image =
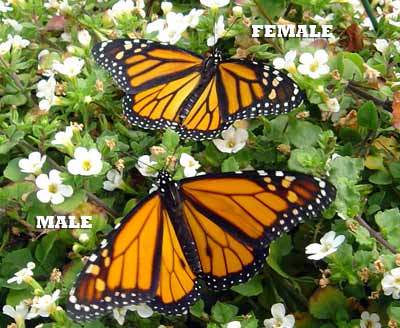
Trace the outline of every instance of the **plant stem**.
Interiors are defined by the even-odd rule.
[[[376,32],[378,32],[378,22],[374,14],[373,10],[369,1],[370,0],[361,0],[362,3],[366,12],[372,23],[373,27]]]
[[[390,101],[384,101],[380,100],[369,94],[365,91],[360,89],[360,87],[356,85],[351,82],[348,83],[347,89],[352,92],[364,98],[365,99],[373,101],[376,105],[380,106],[384,109],[390,112],[392,112],[392,105]]]
[[[114,217],[118,217],[118,213],[114,210],[111,208],[100,199],[89,191],[85,190],[86,194],[88,197],[90,199],[95,203],[103,208],[110,214]],[[65,172],[65,169],[47,155],[47,162],[51,164],[54,168],[62,172]],[[42,153],[42,152],[24,140],[19,140],[19,144],[27,148],[32,151],[38,151]]]
[[[362,226],[367,229],[371,236],[375,238],[381,245],[392,253],[394,254],[398,254],[397,253],[396,249],[385,240],[380,233],[374,230],[361,216],[357,215],[356,215],[354,219]]]

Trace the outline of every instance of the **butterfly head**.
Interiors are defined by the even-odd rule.
[[[158,188],[161,193],[165,193],[169,188],[168,187],[172,181],[172,177],[171,177],[170,173],[165,170],[160,170],[157,177],[157,182]]]

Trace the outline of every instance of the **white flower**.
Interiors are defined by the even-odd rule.
[[[200,0],[201,4],[207,7],[214,9],[218,8],[223,7],[229,4],[230,1],[228,0]]]
[[[164,29],[164,28],[166,24],[166,20],[164,19],[158,19],[154,21],[148,24],[147,23],[146,32],[148,33],[159,32]]]
[[[90,239],[87,233],[81,233],[79,236],[79,240],[81,243],[85,243]]]
[[[400,267],[396,267],[398,268],[392,269],[388,274],[387,272],[381,282],[382,287],[385,295],[392,295],[393,299],[400,299]]]
[[[217,43],[218,39],[222,38],[226,33],[224,21],[224,18],[221,14],[214,26],[214,30],[212,35],[209,36],[207,40],[207,44],[209,47],[213,46]]]
[[[381,328],[380,319],[380,317],[375,313],[370,314],[369,312],[365,311],[363,311],[361,315],[361,317],[360,328]]]
[[[184,169],[184,173],[185,177],[192,177],[196,175],[197,171],[200,167],[200,166],[199,162],[195,160],[192,156],[186,153],[182,153],[180,157],[180,164]]]
[[[2,309],[3,313],[9,316],[14,319],[18,327],[19,327],[24,323],[25,319],[28,319],[28,307],[24,301],[21,301],[15,308],[9,305],[4,305]]]
[[[123,325],[125,321],[125,317],[128,310],[126,307],[117,307],[113,309],[113,316],[118,323],[118,324],[122,326]]]
[[[16,49],[21,48],[26,48],[30,43],[30,41],[22,38],[20,35],[15,35],[13,36],[9,34],[7,37],[9,42],[11,43],[12,47]]]
[[[39,201],[46,203],[50,202],[53,204],[59,204],[63,202],[65,197],[70,197],[73,193],[73,189],[70,185],[66,185],[62,184],[62,179],[60,176],[60,172],[54,169],[49,172],[49,175],[41,174],[37,177],[35,182],[37,187],[40,189],[36,194]]]
[[[334,14],[332,13],[329,14],[324,16],[316,15],[313,18],[313,20],[317,22],[320,25],[325,25],[334,19]]]
[[[304,53],[300,56],[299,61],[301,63],[298,67],[298,71],[303,75],[307,75],[313,79],[317,79],[326,74],[329,73],[329,67],[327,64],[329,58],[328,53],[324,50],[320,49],[315,52],[314,56],[310,53]]]
[[[170,12],[171,12],[173,5],[171,2],[167,1],[163,1],[162,3],[161,1],[161,8],[163,12],[165,15],[169,13]]]
[[[375,41],[374,45],[379,52],[384,53],[389,46],[389,42],[385,39],[376,39],[376,43]]]
[[[340,111],[340,105],[337,99],[338,98],[327,98],[329,99],[325,100],[325,103],[319,105],[320,108],[325,111],[333,113],[336,113]]]
[[[20,166],[21,172],[28,173],[32,173],[36,175],[40,174],[41,173],[41,169],[43,165],[46,160],[46,155],[42,156],[39,152],[33,152],[28,155],[28,158],[26,158],[19,160],[18,164],[19,168]]]
[[[130,305],[126,307],[128,310],[132,311],[136,311],[138,315],[142,318],[148,318],[152,316],[154,312],[153,311],[151,307],[144,303],[140,303],[137,305]]]
[[[315,243],[311,244],[306,247],[306,254],[313,254],[309,256],[308,255],[308,259],[315,260],[319,260],[337,251],[338,247],[343,243],[345,239],[345,235],[338,235],[337,237],[335,231],[329,231],[320,239],[320,243]]]
[[[241,328],[241,323],[238,321],[233,321],[231,322],[230,322],[226,324],[226,328]]]
[[[67,42],[71,42],[72,41],[72,37],[70,33],[66,32],[63,32],[60,36],[61,41]]]
[[[113,191],[121,185],[123,181],[122,180],[122,176],[117,170],[113,169],[112,169],[108,171],[106,177],[107,177],[107,181],[104,181],[103,184],[103,189],[107,190],[108,191]]]
[[[131,305],[122,307],[118,307],[113,309],[113,315],[114,317],[120,325],[123,325],[125,321],[125,317],[128,310],[133,311],[137,311],[138,315],[143,318],[147,318],[151,316],[153,314],[153,310],[146,304],[145,303],[141,303],[137,305]]]
[[[182,13],[169,12],[166,16],[166,26],[160,30],[157,36],[158,40],[162,42],[166,42],[170,44],[174,44],[178,42],[181,37],[183,32],[187,29],[188,25]]]
[[[56,145],[61,145],[67,147],[72,146],[72,142],[71,140],[73,136],[73,128],[69,126],[67,127],[66,127],[65,131],[61,131],[56,133],[54,137],[55,139],[51,141],[51,144]]]
[[[42,317],[48,317],[52,314],[56,312],[57,308],[56,302],[59,298],[60,292],[60,290],[58,289],[54,291],[52,295],[46,295],[34,298],[30,314],[32,318],[33,317],[41,316]]]
[[[67,168],[69,172],[73,175],[80,175],[84,176],[95,175],[100,173],[103,167],[103,163],[101,159],[101,154],[98,150],[93,148],[89,150],[83,147],[77,147],[74,152],[74,159],[71,159],[67,164]]]
[[[222,139],[214,139],[213,141],[214,145],[218,148],[219,151],[226,153],[235,153],[239,151],[244,148],[248,139],[248,133],[246,129],[240,128],[236,128],[232,126],[221,133]]]
[[[237,17],[241,17],[243,14],[243,10],[241,6],[234,6],[232,9],[233,16]]]
[[[144,18],[145,16],[144,6],[144,2],[141,0],[134,1],[130,0],[120,0],[113,5],[111,9],[107,11],[108,15],[112,18],[115,23],[117,19],[118,20],[119,20],[125,16],[127,16],[134,12],[138,13],[140,16]]]
[[[56,83],[54,76],[50,76],[48,80],[43,80],[45,79],[40,80],[37,85],[37,92],[36,94],[38,98],[42,98],[39,103],[39,108],[42,110],[47,111],[51,108],[50,107],[59,103],[59,98],[55,95]]]
[[[17,284],[21,284],[23,282],[29,281],[29,280],[33,275],[33,271],[32,271],[35,267],[35,263],[33,262],[28,262],[27,265],[27,267],[22,269],[14,274],[14,277],[11,278],[7,280],[7,283],[11,283],[16,282]]]
[[[149,155],[143,155],[138,158],[138,163],[137,161],[136,167],[143,176],[145,176],[156,177],[158,173],[154,166],[158,163],[154,161],[153,161]]]
[[[291,72],[292,71],[293,71],[296,69],[294,61],[295,61],[296,57],[296,51],[294,50],[290,50],[285,54],[284,58],[276,58],[273,60],[273,64],[276,69],[284,69]]]
[[[78,39],[79,42],[85,47],[89,46],[91,41],[91,37],[89,33],[86,29],[84,29],[79,31],[78,31],[77,35]]]
[[[85,63],[83,59],[73,56],[72,56],[65,59],[62,64],[58,61],[54,61],[53,66],[52,66],[54,70],[60,73],[69,77],[73,77],[79,74],[81,71]]]
[[[272,318],[270,319],[265,319],[264,322],[264,326],[267,328],[293,328],[295,324],[295,319],[293,315],[292,314],[286,315],[285,306],[281,303],[277,303],[272,306],[271,309]]]
[[[16,32],[20,32],[23,28],[23,26],[17,21],[13,19],[6,18],[2,20],[4,24],[11,26]]]
[[[10,51],[12,45],[10,41],[8,39],[7,41],[0,43],[0,55],[4,55]]]
[[[195,28],[198,25],[200,16],[204,13],[204,10],[200,9],[196,9],[194,8],[189,12],[190,13],[183,18],[186,20],[186,24],[191,28]]]
[[[344,2],[348,3],[352,6],[354,11],[359,13],[362,14],[363,14],[365,10],[363,5],[361,1],[362,0],[347,0],[342,2]]]
[[[0,12],[7,13],[5,12],[11,11],[14,9],[8,5],[10,4],[5,2],[1,0],[0,1]]]

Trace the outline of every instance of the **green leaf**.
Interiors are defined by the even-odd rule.
[[[217,301],[217,303],[213,306],[211,310],[212,316],[214,320],[220,323],[227,323],[230,321],[232,321],[237,314],[238,313],[238,309],[236,306],[229,304],[224,303]]]
[[[256,276],[247,282],[243,284],[238,285],[231,287],[232,290],[243,296],[249,297],[252,296],[256,296],[262,293],[263,289],[261,278],[260,276]]]
[[[393,246],[398,249],[400,249],[400,224],[399,226],[400,218],[400,212],[398,208],[395,208],[379,212],[375,215],[375,220],[381,230],[382,234],[386,237],[388,242]]]
[[[319,319],[336,319],[336,313],[341,309],[346,309],[346,299],[341,291],[331,286],[328,286],[324,288],[320,288],[310,297],[309,304],[309,309],[311,314],[315,317]]]
[[[20,106],[26,103],[27,99],[22,93],[17,93],[19,94],[8,95],[2,96],[1,101],[2,104],[5,105],[9,105]]]
[[[223,161],[223,162],[221,166],[221,171],[224,172],[233,172],[239,170],[239,165],[234,157],[230,157]]]
[[[164,133],[162,139],[162,144],[167,150],[171,154],[175,152],[180,140],[179,134],[171,129],[167,129]]]
[[[257,0],[256,3],[257,3],[262,7],[264,11],[268,13],[269,17],[273,18],[276,17],[280,17],[285,9],[286,7],[286,0],[276,0],[272,1],[266,0]]]
[[[19,167],[18,162],[19,162],[21,158],[15,158],[9,162],[5,170],[4,171],[4,177],[8,178],[10,180],[15,182],[17,181],[21,181],[28,175],[25,173],[21,172],[21,170]]]
[[[56,205],[53,206],[54,210],[58,212],[64,212],[68,213],[73,211],[74,210],[85,201],[85,196],[86,194],[84,190],[79,190],[74,193],[71,197],[65,198],[64,202],[60,204]]]
[[[190,307],[190,313],[194,316],[198,318],[200,318],[203,316],[204,310],[204,301],[201,299],[200,298],[197,302]]]
[[[313,173],[320,170],[325,166],[324,155],[321,149],[318,149],[311,147],[308,148],[296,149],[291,152],[290,157],[288,161],[288,166],[290,170],[292,170],[308,174]]]
[[[358,124],[361,126],[371,129],[377,129],[379,125],[379,122],[377,109],[375,105],[372,101],[367,101],[362,105],[358,111],[357,116]]]
[[[389,165],[389,170],[392,176],[396,179],[400,179],[400,162],[391,162]]]
[[[370,176],[368,180],[372,183],[379,185],[388,185],[392,183],[392,177],[385,171],[379,171]]]
[[[400,306],[399,302],[397,302],[395,303],[390,305],[388,309],[388,313],[391,319],[393,319],[398,323],[400,323]]]
[[[241,323],[241,328],[257,328],[258,326],[258,322],[257,318],[253,315],[251,318],[244,320]]]
[[[355,183],[359,181],[361,172],[364,167],[362,159],[347,157],[349,156],[341,156],[336,158],[330,162],[330,172],[331,181],[335,182],[334,181],[339,178],[342,177],[346,178],[347,180]]]
[[[36,189],[35,185],[31,182],[25,181],[21,181],[23,182],[18,182],[12,183],[8,185],[1,189],[0,190],[5,195],[9,197],[9,199],[21,200],[22,195],[27,194],[31,192]]]
[[[300,120],[296,120],[292,119],[294,120],[289,120],[289,127],[287,132],[287,136],[288,136],[291,143],[298,148],[305,148],[310,147],[314,145],[318,142],[320,134],[322,133],[322,129],[318,126],[311,123],[307,121]]]

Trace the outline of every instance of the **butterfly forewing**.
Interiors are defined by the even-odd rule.
[[[335,195],[335,189],[326,181],[301,174],[278,171],[249,171],[233,173],[214,174],[181,180],[181,190],[183,197],[183,213],[194,239],[202,268],[201,278],[206,281],[209,286],[216,289],[226,288],[232,285],[246,281],[260,269],[267,254],[266,246],[283,232],[288,231],[306,218],[316,216],[330,204]]]
[[[124,90],[127,94],[135,94],[161,84],[169,82],[185,76],[195,71],[200,71],[203,58],[196,54],[186,50],[155,42],[149,40],[137,39],[120,39],[116,40],[111,40],[96,44],[92,49],[92,53],[97,63],[109,71],[115,80]]]

